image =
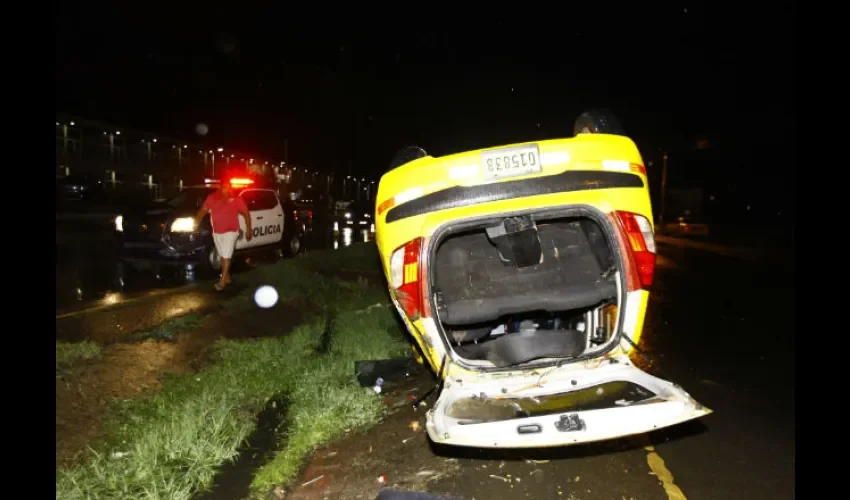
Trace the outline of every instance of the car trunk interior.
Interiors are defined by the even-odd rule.
[[[540,360],[582,358],[610,347],[619,322],[620,259],[608,224],[604,217],[582,210],[571,210],[568,217],[523,216],[496,219],[461,228],[451,228],[446,236],[438,238],[436,250],[432,258],[432,295],[442,329],[455,352],[472,365],[484,368],[516,366]]]

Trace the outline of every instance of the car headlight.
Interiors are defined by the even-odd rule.
[[[182,217],[174,220],[171,226],[171,232],[194,232],[196,227],[195,219],[191,217]]]
[[[114,220],[114,224],[115,230],[119,232],[123,232],[123,216],[121,215],[117,215]]]
[[[364,214],[364,218],[368,218],[367,219],[371,218],[370,214],[366,213],[368,214]]]
[[[353,215],[349,212],[346,212],[344,215],[344,216],[346,219],[350,219],[352,216]]]

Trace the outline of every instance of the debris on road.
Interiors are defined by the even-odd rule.
[[[320,480],[326,476],[323,474],[319,476],[302,484],[301,487],[304,487],[314,483]]]
[[[356,314],[361,314],[366,313],[376,308],[379,308],[388,307],[388,304],[384,304],[378,303],[369,306],[363,309],[358,310],[353,313]]]

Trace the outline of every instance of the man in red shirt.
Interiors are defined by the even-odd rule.
[[[246,226],[245,239],[250,242],[252,235],[251,220],[248,209],[243,199],[235,194],[227,183],[223,183],[217,191],[209,195],[196,214],[196,221],[200,221],[206,213],[210,213],[214,242],[221,261],[221,277],[215,286],[216,291],[221,291],[231,282],[230,269],[231,261],[237,240],[241,238],[241,230],[239,222],[239,215],[243,216]]]

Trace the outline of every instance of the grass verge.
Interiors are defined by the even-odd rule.
[[[373,241],[369,243],[356,243],[340,251],[328,252],[317,252],[307,254],[303,259],[304,263],[309,269],[319,271],[350,270],[358,270],[370,272],[377,272],[381,271],[381,265],[376,246]]]
[[[78,360],[92,358],[99,355],[101,351],[101,346],[96,343],[87,341],[79,342],[70,342],[56,341],[56,365],[58,369],[60,366],[70,364]]]
[[[283,393],[288,400],[284,446],[253,480],[258,491],[293,479],[304,457],[316,446],[342,434],[347,429],[377,422],[381,409],[380,400],[368,389],[361,388],[354,378],[354,361],[361,359],[378,359],[405,354],[410,351],[390,308],[378,308],[362,313],[368,306],[386,301],[385,291],[324,279],[307,270],[299,260],[256,269],[259,281],[275,286],[284,298],[307,293],[321,312],[284,337],[245,341],[221,341],[216,344],[214,363],[194,375],[169,377],[157,393],[114,404],[109,410],[107,431],[110,439],[98,445],[87,464],[57,471],[56,496],[64,499],[109,498],[187,499],[197,492],[210,486],[219,465],[236,456],[237,446],[254,430],[256,414],[270,398]],[[333,318],[331,331],[327,329],[328,318]],[[232,299],[240,304],[245,297]]]

